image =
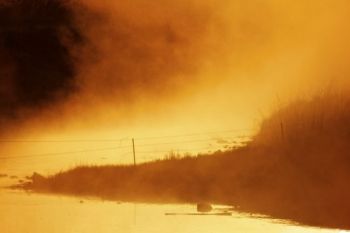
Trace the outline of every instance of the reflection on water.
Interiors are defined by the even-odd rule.
[[[2,232],[11,233],[21,233],[25,232],[38,233],[94,233],[98,232],[105,233],[161,233],[165,232],[174,233],[193,233],[198,232],[203,233],[238,232],[253,233],[257,232],[282,233],[345,233],[345,231],[311,228],[296,226],[267,219],[258,219],[236,213],[231,216],[165,216],[166,212],[185,213],[194,212],[196,207],[189,205],[159,205],[141,204],[121,203],[88,199],[82,199],[58,196],[50,196],[24,193],[5,190],[0,190],[0,228]]]

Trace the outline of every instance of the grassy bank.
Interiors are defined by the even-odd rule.
[[[24,188],[40,192],[47,192],[74,195],[87,195],[120,200],[158,202],[208,202],[233,205],[240,210],[270,215],[274,217],[289,219],[310,225],[350,229],[350,222],[348,218],[350,214],[350,190],[348,183],[350,176],[350,98],[338,95],[324,95],[308,100],[298,101],[279,110],[263,122],[260,131],[248,146],[234,151],[220,152],[209,155],[195,157],[175,158],[152,162],[136,166],[119,166],[79,167],[47,177],[35,175],[30,183],[25,184]]]

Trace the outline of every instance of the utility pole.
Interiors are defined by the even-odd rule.
[[[132,138],[133,153],[134,165],[135,167],[136,165],[136,159],[135,146],[134,138]]]

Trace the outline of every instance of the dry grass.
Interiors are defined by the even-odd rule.
[[[91,195],[106,198],[132,201],[191,202],[210,202],[231,204],[245,211],[257,212],[282,218],[291,219],[307,224],[340,228],[350,228],[350,223],[347,218],[350,214],[350,189],[347,182],[350,178],[350,98],[346,95],[336,95],[326,94],[309,100],[297,101],[279,110],[262,123],[261,130],[250,144],[244,148],[226,152],[218,152],[208,156],[190,157],[180,157],[175,154],[170,154],[167,159],[152,162],[136,166],[123,166],[79,167],[27,185],[28,188],[40,191],[78,195]]]

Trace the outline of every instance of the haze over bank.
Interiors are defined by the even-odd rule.
[[[35,173],[28,182],[17,187],[32,191],[79,196],[90,196],[125,201],[199,203],[231,204],[238,210],[254,213],[258,213],[314,226],[342,229],[350,229],[349,218],[350,203],[347,198],[350,192],[347,184],[350,176],[349,163],[350,159],[349,148],[349,135],[350,96],[328,94],[306,101],[300,101],[283,108],[264,121],[262,128],[250,144],[240,149],[192,157],[181,157],[174,153],[166,159],[133,166],[110,165],[106,166],[81,166],[45,177]]]
[[[345,1],[319,1],[312,3],[289,1],[282,2],[272,1],[248,3],[241,1],[226,2],[168,1],[150,3],[141,0],[131,3],[100,1],[54,1],[2,1],[2,21],[1,47],[2,53],[1,65],[3,74],[1,80],[1,118],[29,121],[39,118],[39,123],[47,122],[48,126],[59,123],[73,128],[77,123],[80,128],[97,118],[102,125],[115,124],[128,118],[146,115],[143,109],[157,110],[164,108],[176,111],[178,103],[191,102],[185,110],[190,112],[194,105],[200,111],[207,106],[196,105],[196,98],[201,98],[203,102],[213,102],[220,103],[210,108],[222,115],[218,109],[231,107],[231,111],[251,115],[261,108],[265,111],[278,96],[283,99],[328,87],[343,85],[346,80],[348,55],[346,14],[349,4]],[[35,120],[25,127],[39,127]],[[216,92],[224,92],[227,101]],[[205,113],[204,117],[211,117],[210,113]],[[239,104],[243,98],[245,104]]]
[[[302,1],[254,1],[249,3],[240,0],[230,1],[169,1],[153,2],[138,0],[131,3],[103,1],[72,1],[56,0],[50,1],[4,1],[0,4],[2,23],[0,50],[1,83],[0,94],[1,132],[4,138],[44,138],[91,137],[98,138],[123,137],[129,134],[143,135],[152,130],[156,134],[181,133],[191,127],[193,132],[233,128],[251,128],[259,125],[262,117],[270,114],[277,104],[327,89],[348,88],[348,47],[349,32],[347,23],[349,6],[347,1],[332,1],[324,0],[306,3]],[[22,154],[33,149],[26,147],[22,148],[4,145],[2,151],[7,154]]]

